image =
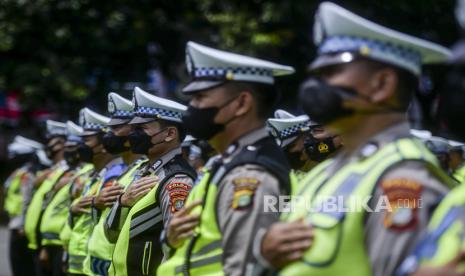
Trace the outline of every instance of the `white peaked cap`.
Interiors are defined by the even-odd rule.
[[[131,100],[129,100],[111,91],[108,95],[108,111],[111,117],[111,121],[110,121],[109,125],[119,125],[128,123],[134,116],[134,106]]]
[[[272,135],[276,138],[281,141],[281,146],[284,147],[291,143],[296,139],[299,134],[310,130],[310,121],[308,115],[295,116],[288,112],[283,110],[275,110],[275,118],[270,118],[266,121]]]
[[[86,108],[81,109],[80,113],[80,117],[79,119],[80,125],[84,130],[84,131],[81,136],[94,135],[101,131],[105,131],[110,121],[110,118],[95,112],[90,109],[86,107]]]
[[[80,136],[82,136],[84,132],[84,129],[80,126],[69,120],[66,122],[68,134],[67,136],[67,140],[65,144],[66,145],[74,145],[79,142],[83,140],[82,139]]]
[[[450,57],[450,52],[447,48],[431,42],[384,27],[359,16],[342,7],[330,2],[321,3],[315,16],[314,31],[314,41],[318,48],[318,56],[314,62],[310,66],[311,69],[317,69],[325,66],[350,62],[357,56],[361,56],[378,61],[394,65],[407,70],[416,75],[420,75],[421,71],[421,66],[424,64],[445,62]]]
[[[30,146],[17,142],[12,142],[7,146],[8,158],[12,158],[16,156],[17,155],[34,153],[36,150],[36,149]]]
[[[156,96],[147,92],[143,90],[138,87],[134,87],[133,100],[135,116],[133,120],[131,120],[130,124],[139,124],[148,122],[153,121],[159,119],[181,123],[181,119],[187,108],[186,106],[179,103],[175,101]]]
[[[66,124],[65,123],[52,120],[47,120],[46,122],[47,138],[51,138],[57,136],[66,136],[67,134]]]
[[[279,64],[272,62],[260,59],[238,54],[220,50],[209,47],[191,41],[186,44],[186,66],[189,73],[194,80],[183,89],[183,93],[190,93],[211,88],[220,84],[226,81],[243,81],[270,84],[274,84],[274,77],[291,74],[295,72],[294,67]]]
[[[34,140],[18,135],[16,136],[15,137],[13,143],[19,143],[33,148],[37,150],[44,148],[44,145]]]

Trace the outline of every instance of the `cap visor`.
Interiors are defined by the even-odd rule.
[[[185,94],[191,94],[196,92],[213,88],[220,85],[224,83],[224,81],[219,81],[199,80],[194,80],[184,87],[182,91]]]
[[[157,120],[156,118],[147,118],[139,117],[135,117],[128,123],[131,124],[141,124],[151,122]]]
[[[91,130],[84,130],[82,134],[80,134],[81,137],[86,136],[90,136],[98,134],[101,131]]]
[[[111,118],[111,119],[107,125],[109,126],[113,126],[126,124],[130,122],[132,120],[130,119],[113,118]]]
[[[309,72],[317,71],[319,69],[329,66],[347,63],[354,61],[356,59],[356,55],[350,52],[340,52],[342,53],[331,54],[327,54],[318,56],[308,67]]]

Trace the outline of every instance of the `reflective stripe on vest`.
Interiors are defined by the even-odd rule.
[[[87,258],[90,258],[91,272],[95,275],[102,275],[95,272],[94,267],[97,268],[101,267],[104,262],[108,262],[108,266],[106,272],[108,272],[108,268],[111,264],[111,260],[114,250],[115,244],[110,242],[106,237],[105,234],[104,224],[107,217],[110,213],[111,208],[107,208],[103,210],[101,215],[97,223],[93,228],[92,233],[89,240],[88,249],[88,253]],[[128,167],[127,171],[119,177],[117,181],[120,186],[127,187],[133,180],[135,175],[140,167],[146,163],[146,159],[140,159],[135,162],[133,166]],[[98,260],[99,264],[94,264],[93,259]]]
[[[112,257],[112,264],[109,271],[111,275],[123,276],[128,275],[127,261],[129,245],[129,240],[153,226],[163,221],[163,216],[160,208],[157,204],[156,196],[155,195],[157,191],[159,183],[131,207],[122,228],[115,245],[114,253]],[[148,211],[133,218],[133,216],[143,209],[150,207],[151,206],[157,206],[148,210]],[[145,260],[144,258],[141,262],[142,273],[145,269],[143,263]]]
[[[327,210],[320,208],[332,198],[344,198],[345,208],[355,200],[362,200],[369,199],[372,195],[376,184],[385,172],[394,165],[405,160],[418,160],[434,166],[431,167],[439,173],[436,159],[419,141],[409,138],[404,138],[388,144],[369,157],[355,162],[348,163],[336,172],[328,173],[327,168],[332,164],[333,160],[326,161],[312,170],[306,178],[300,195],[309,200],[296,203],[293,213],[286,217],[287,222],[303,218],[314,227],[314,242],[311,248],[305,252],[303,260],[286,266],[279,275],[343,275],[349,271],[353,274],[361,276],[371,275],[371,264],[364,246],[359,246],[365,242],[364,231],[364,220],[366,212],[361,206],[349,212],[345,210]],[[310,213],[308,206],[314,207]]]
[[[157,207],[151,210],[131,221],[130,225],[129,236],[131,238],[145,231],[151,227],[152,227],[162,221],[162,217],[161,210],[159,207]]]
[[[104,276],[108,275],[108,270],[111,264],[111,261],[100,259],[92,256],[90,257],[91,267],[91,272],[95,274],[96,275],[104,275]]]

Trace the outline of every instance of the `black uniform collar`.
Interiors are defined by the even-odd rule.
[[[157,173],[160,169],[164,165],[166,164],[176,156],[182,154],[182,151],[180,147],[179,147],[170,151],[163,155],[163,156],[153,163],[149,165],[148,170],[150,173],[151,174]]]
[[[242,136],[234,143],[229,146],[223,155],[223,158],[226,162],[231,160],[241,149],[247,146],[250,146],[256,142],[270,135],[266,127],[260,127]]]

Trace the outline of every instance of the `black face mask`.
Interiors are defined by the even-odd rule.
[[[151,136],[147,134],[144,130],[140,128],[136,128],[134,131],[129,134],[128,138],[130,145],[131,151],[136,154],[142,154],[147,155],[150,149],[154,146],[160,144],[165,142],[161,141],[154,144],[151,142],[152,138],[165,131],[167,128],[163,129]]]
[[[66,151],[65,149],[64,154],[64,158],[67,163],[69,166],[74,167],[78,165],[80,161],[80,157],[78,151],[79,150]]]
[[[298,170],[302,168],[305,165],[306,161],[307,160],[301,160],[301,157],[302,153],[300,152],[292,152],[286,151],[286,155],[289,163],[292,169]]]
[[[320,162],[324,160],[332,153],[336,151],[336,148],[333,141],[334,137],[330,137],[322,139],[317,139],[310,135],[305,138],[304,143],[305,151],[310,160],[317,161],[315,162]]]
[[[203,140],[208,140],[214,137],[215,135],[224,130],[225,126],[236,118],[233,117],[225,123],[218,123],[214,122],[214,119],[220,110],[237,98],[232,98],[222,105],[218,107],[200,108],[196,108],[192,106],[189,106],[186,112],[183,116],[182,119],[183,126],[187,133],[193,136],[198,139]]]
[[[357,97],[357,93],[353,90],[341,87],[329,85],[323,81],[315,78],[311,78],[304,83],[300,88],[299,97],[304,111],[314,120],[322,124],[328,124],[338,119],[350,115],[354,111],[343,107],[343,102],[345,99]]]
[[[102,143],[107,152],[111,154],[119,154],[125,152],[129,150],[129,147],[125,146],[126,141],[128,140],[128,136],[118,136],[114,134],[114,133],[110,131],[105,134],[102,139]]]
[[[84,161],[82,162],[91,163],[93,160],[94,155],[93,148],[89,146],[88,147],[85,143],[81,143],[79,146],[77,151],[79,155],[80,160]]]

